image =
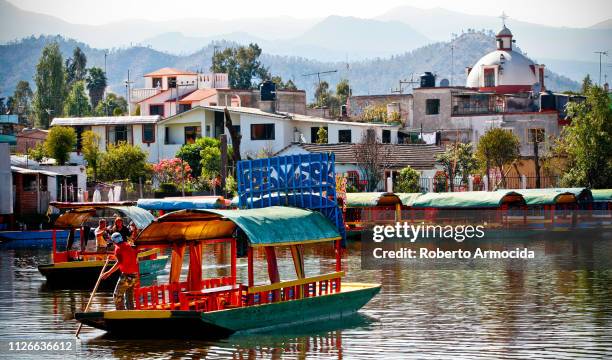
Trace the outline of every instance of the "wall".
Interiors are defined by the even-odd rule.
[[[429,88],[425,89],[421,88],[419,89],[415,89],[413,93],[413,120],[409,127],[416,129],[420,129],[421,125],[423,126],[423,132],[429,132],[449,128],[449,121],[451,117],[451,88]],[[435,115],[426,115],[426,99],[439,99],[440,101],[439,114]]]
[[[13,213],[13,187],[11,170],[11,166],[9,145],[6,143],[0,143],[0,182],[4,190],[5,191],[0,191],[0,215],[7,215]]]
[[[348,114],[351,120],[360,119],[365,109],[369,106],[383,106],[386,108],[387,104],[392,103],[399,103],[400,109],[401,120],[403,124],[410,125],[411,114],[413,106],[412,102],[413,98],[412,94],[389,94],[387,95],[374,95],[352,96],[348,98]]]

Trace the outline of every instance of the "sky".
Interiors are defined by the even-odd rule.
[[[170,20],[193,17],[231,19],[255,17],[259,18],[286,15],[298,18],[321,18],[331,15],[353,16],[365,18],[375,17],[395,7],[407,5],[422,8],[438,7],[469,14],[497,16],[503,11],[513,19],[553,26],[588,27],[598,22],[612,18],[612,0],[508,0],[504,1],[490,0],[309,0],[241,0],[219,1],[192,0],[10,0],[9,1],[22,9],[55,16],[72,23],[89,24],[94,25],[129,19]]]

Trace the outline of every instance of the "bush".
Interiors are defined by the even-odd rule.
[[[415,193],[421,191],[419,182],[420,178],[419,172],[409,166],[400,171],[396,186],[394,191],[401,193]]]
[[[70,152],[74,150],[77,140],[76,131],[71,127],[54,126],[50,131],[44,145],[46,155],[55,159],[58,165],[63,165],[68,162]]]
[[[139,148],[121,141],[118,145],[109,145],[106,153],[101,154],[99,177],[103,181],[109,181],[126,179],[132,182],[138,182],[140,178],[146,179],[150,178],[152,172],[152,168],[147,162],[147,155],[143,150]]]

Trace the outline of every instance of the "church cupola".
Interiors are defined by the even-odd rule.
[[[510,30],[504,25],[502,29],[498,32],[496,36],[497,50],[504,50],[508,51],[512,50],[512,41],[513,36]]]

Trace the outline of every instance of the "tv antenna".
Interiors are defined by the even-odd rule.
[[[305,74],[301,75],[305,77],[312,76],[316,75],[318,80],[318,86],[320,89],[321,83],[321,75],[329,74],[338,72],[337,68],[336,70],[322,71]],[[317,100],[319,100],[318,98]]]
[[[410,80],[404,79],[406,80],[401,80],[401,79],[398,81],[399,85],[397,89],[391,89],[391,93],[394,93],[403,94],[403,85],[410,85],[412,89],[414,85],[414,84],[418,84],[419,82],[414,80],[414,73],[411,74],[411,78]]]
[[[601,86],[602,84],[601,79],[602,81],[602,56],[608,56],[608,51],[596,51],[593,53],[599,54],[599,81],[598,85]]]

